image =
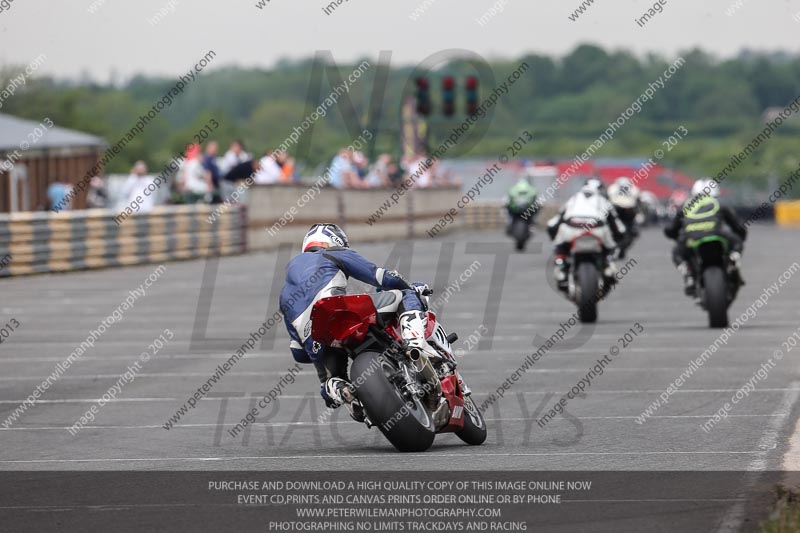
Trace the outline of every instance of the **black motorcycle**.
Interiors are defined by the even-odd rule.
[[[531,228],[534,221],[535,211],[535,204],[526,202],[523,204],[515,203],[507,206],[507,208],[511,221],[507,229],[507,234],[515,241],[515,249],[518,251],[524,251],[527,242],[533,235]]]
[[[728,253],[729,243],[725,237],[720,235],[710,235],[696,240],[689,240],[686,245],[692,252],[692,269],[695,274],[694,279],[694,296],[703,309],[708,312],[710,328],[723,328],[729,325],[727,310],[734,300],[741,285],[741,278]]]
[[[618,252],[617,257],[622,260],[626,257],[628,249],[632,246],[635,240],[639,237],[640,233],[638,226],[637,218],[639,214],[638,208],[632,207],[622,207],[615,204],[615,208],[619,221],[625,226],[625,233],[622,240],[618,245]]]
[[[570,252],[565,269],[568,273],[566,285],[561,287],[566,294],[567,298],[578,306],[578,317],[582,323],[595,323],[598,315],[597,307],[599,302],[606,293],[611,281],[605,278],[603,273],[607,264],[602,241],[588,230],[572,241]]]

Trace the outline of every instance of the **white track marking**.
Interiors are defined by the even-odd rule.
[[[800,471],[800,418],[799,418],[789,439],[786,453],[783,458],[782,469],[788,471]]]
[[[105,403],[147,402],[162,402],[185,401],[187,397],[151,397],[137,398],[113,398]],[[97,403],[101,398],[58,398],[45,400],[35,400],[33,404],[87,403]],[[592,391],[592,394],[662,394],[663,389],[656,390],[602,390]],[[736,392],[740,389],[680,389],[674,394],[732,393]],[[257,398],[259,393],[257,391],[249,395],[203,397],[198,401],[215,401],[223,399],[234,400],[250,400],[255,397]],[[764,388],[755,390],[750,394],[795,391],[800,391],[800,389],[784,388]],[[535,395],[560,394],[564,391],[519,391],[512,394]],[[308,398],[308,394],[304,395],[292,395],[286,394],[280,396],[280,399],[294,399],[299,400]],[[21,404],[25,399],[17,400],[0,400],[0,404]],[[473,397],[487,396],[493,392],[473,392]],[[316,394],[312,392],[311,394],[316,398]],[[509,394],[509,398],[514,397]]]
[[[159,360],[226,360],[230,358],[230,354],[221,353],[217,354],[179,354],[175,355],[159,354]],[[32,356],[28,357],[16,357],[0,358],[0,363],[28,363],[35,362],[56,363],[64,361],[64,357],[42,356]],[[630,347],[625,349],[627,353],[641,352],[646,353],[670,353],[685,354],[692,349],[671,346],[669,347]],[[120,356],[109,355],[105,356],[82,356],[80,361],[128,361],[136,358],[138,353],[131,352],[130,355]],[[550,353],[556,354],[558,357],[573,356],[584,358],[587,353],[598,353],[597,349],[583,348],[574,350],[560,351],[553,349]],[[241,359],[284,359],[288,361],[285,352],[269,352],[261,354],[246,353]],[[489,351],[483,352],[476,350],[472,352],[475,356],[488,355]],[[507,354],[503,357],[520,358],[524,355],[523,354]],[[529,340],[529,336],[521,336],[518,340]],[[494,337],[493,340],[497,340],[502,337]]]
[[[257,422],[249,425],[268,427],[306,426],[326,426],[332,423],[360,425],[360,423],[350,420],[319,422]],[[82,429],[107,430],[120,429],[163,429],[163,424],[159,425],[138,425],[124,426],[118,425],[96,426],[82,426]],[[0,427],[0,431],[33,431],[56,430],[67,430],[72,426],[31,426],[29,427],[14,427],[4,428]],[[187,428],[234,427],[237,423],[232,422],[223,424],[211,423],[179,424],[171,427],[171,429]],[[639,416],[577,416],[578,420],[635,420]],[[652,419],[706,419],[714,415],[663,415],[650,417]],[[788,413],[771,414],[729,415],[729,418],[758,418],[787,417]],[[486,422],[524,422],[534,420],[534,418],[516,417],[509,418],[485,418]]]
[[[154,373],[142,373],[136,374],[136,379],[143,378],[169,378],[192,377],[204,377],[208,378],[215,373],[211,370],[205,372],[194,372],[184,373],[176,372]],[[59,377],[59,381],[72,380],[119,379],[120,374],[95,374],[93,375],[63,375]],[[223,375],[226,377],[234,376],[245,377],[262,377],[266,375],[285,375],[288,370],[280,370],[278,371],[252,371],[230,372]],[[44,381],[47,376],[0,376],[0,381]],[[316,372],[306,371],[295,372],[295,376],[302,375],[316,376]]]
[[[122,458],[62,459],[18,460],[0,460],[0,464],[75,463],[154,462],[225,462],[247,460],[281,460],[294,459],[298,460],[317,459],[354,459],[385,458],[385,453],[377,453],[372,455],[358,454],[260,456],[212,457]],[[542,457],[565,456],[643,456],[666,455],[747,455],[763,453],[759,450],[731,451],[723,450],[719,451],[654,451],[632,452],[552,452],[530,453],[484,453],[474,454],[454,453],[406,453],[404,457],[412,456],[418,459],[440,459],[444,457],[460,458],[471,457]]]
[[[746,471],[765,471],[768,466],[768,454],[777,448],[780,434],[783,424],[780,417],[768,420],[767,426],[761,436],[757,445],[759,452],[749,461]],[[739,502],[729,509],[723,517],[717,530],[720,533],[740,530],[745,518],[745,502]],[[791,388],[783,396],[780,404],[774,412],[791,413],[793,407],[800,396],[800,392],[795,388]],[[743,488],[742,496],[746,497],[748,492],[752,489],[757,480],[753,479]],[[797,386],[800,382],[793,381],[790,385]]]
[[[206,372],[187,372],[141,373],[136,375],[137,378],[153,378],[208,377],[214,373],[210,370]],[[685,366],[679,367],[630,367],[606,368],[604,372],[610,373],[667,371],[677,371],[685,370]],[[523,373],[532,374],[586,374],[586,368],[578,368],[538,369],[530,369]],[[118,379],[120,374],[100,374],[80,375],[69,374],[60,376],[59,380],[85,380],[108,379]],[[233,376],[244,377],[259,377],[267,375],[281,375],[286,374],[287,370],[277,371],[251,371],[229,372],[224,375],[228,377]],[[12,382],[17,381],[43,381],[48,376],[0,376],[0,381]],[[465,374],[474,375],[496,375],[498,370],[482,369],[465,369]],[[308,371],[298,371],[295,376],[307,375],[316,377],[316,372]],[[516,368],[502,371],[507,374],[515,372]]]
[[[787,449],[782,461],[782,470],[792,472],[800,471],[800,418],[799,418],[788,440]],[[800,491],[800,486],[797,485],[796,477],[793,477],[791,481],[785,478],[784,482],[790,490]]]
[[[195,360],[226,360],[230,358],[231,354],[216,354],[202,355],[192,354],[170,355],[159,353],[158,359],[167,361],[180,359]],[[65,357],[37,357],[20,357],[0,358],[0,364],[5,363],[51,362],[56,363],[65,361]],[[88,361],[125,361],[136,360],[138,353],[131,353],[130,355],[124,356],[83,356],[79,359],[83,362]],[[241,359],[267,359],[280,358],[288,361],[285,353],[270,353],[268,354],[245,354]]]

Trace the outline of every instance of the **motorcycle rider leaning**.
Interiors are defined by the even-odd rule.
[[[603,186],[600,180],[592,178],[574,195],[569,199],[556,216],[548,220],[548,233],[555,245],[555,278],[561,290],[566,289],[568,277],[568,259],[572,241],[586,231],[601,239],[607,260],[603,274],[607,283],[614,284],[617,267],[613,260],[613,253],[618,243],[624,238],[625,228],[616,215],[614,207],[603,195]]]
[[[716,182],[708,178],[701,178],[694,183],[689,199],[684,203],[670,224],[664,228],[664,234],[677,242],[672,252],[673,263],[684,278],[684,289],[687,296],[694,294],[694,277],[696,273],[692,272],[692,266],[688,244],[707,235],[721,235],[729,241],[730,258],[740,285],[744,285],[740,270],[740,263],[743,243],[747,235],[747,229],[729,207],[721,206],[718,199],[719,193]]]
[[[423,300],[431,292],[426,284],[409,285],[396,271],[378,267],[350,248],[346,234],[335,224],[322,223],[313,225],[306,235],[302,244],[302,253],[291,259],[286,268],[286,281],[280,296],[280,308],[284,316],[285,325],[291,338],[290,349],[295,360],[301,363],[314,363],[321,383],[321,395],[329,409],[347,405],[352,417],[359,422],[366,420],[363,408],[354,395],[354,389],[348,378],[348,356],[343,350],[320,345],[311,338],[311,312],[314,304],[322,298],[345,294],[348,278],[352,278],[385,290],[371,295],[378,313],[391,313],[398,312],[402,338],[407,344],[409,352],[416,350],[424,361],[438,356],[425,341],[426,316]]]

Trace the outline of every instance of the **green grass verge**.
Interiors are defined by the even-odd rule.
[[[761,533],[797,533],[800,529],[800,494],[796,490],[792,490],[779,486],[777,489],[777,495],[776,500],[769,518],[766,522],[762,524]]]

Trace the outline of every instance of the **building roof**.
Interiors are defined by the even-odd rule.
[[[45,132],[43,136],[30,145],[30,149],[84,147],[102,147],[107,145],[106,141],[100,137],[85,133],[55,126]],[[20,143],[24,141],[30,142],[29,135],[34,133],[35,128],[41,128],[40,123],[0,113],[0,151],[10,151],[20,148]]]

